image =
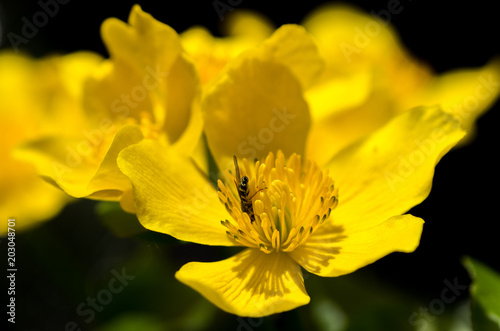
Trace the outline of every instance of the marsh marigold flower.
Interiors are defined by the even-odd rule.
[[[440,105],[442,110],[455,116],[468,132],[473,131],[475,120],[489,108],[497,99],[500,93],[500,58],[495,58],[480,68],[458,68],[442,74],[435,74],[430,66],[415,58],[403,45],[396,32],[385,18],[363,12],[349,5],[327,4],[318,8],[308,15],[302,24],[316,41],[320,52],[326,63],[325,69],[315,85],[305,93],[310,106],[312,121],[311,134],[308,140],[308,148],[318,159],[327,160],[344,147],[376,130],[396,116],[416,106]],[[473,136],[469,134],[461,143]]]
[[[440,104],[444,111],[456,115],[467,129],[471,128],[476,117],[487,109],[498,95],[498,60],[478,70],[463,70],[441,76],[433,75],[431,71],[406,53],[391,28],[379,23],[379,33],[365,45],[345,46],[355,40],[357,28],[373,21],[373,17],[346,6],[327,6],[312,13],[304,22],[304,26],[286,25],[274,31],[271,24],[258,15],[237,11],[226,27],[228,37],[216,38],[201,27],[194,27],[180,35],[134,5],[127,24],[111,17],[102,24],[101,34],[110,54],[85,82],[80,102],[85,110],[84,129],[74,131],[73,135],[35,142],[26,148],[28,159],[36,166],[43,177],[72,196],[104,200],[120,201],[125,210],[134,212],[130,183],[116,166],[116,157],[123,148],[147,138],[157,140],[181,153],[193,156],[197,164],[207,173],[209,164],[202,132],[201,110],[213,107],[210,103],[219,103],[223,78],[251,52],[255,61],[268,61],[254,74],[276,73],[286,80],[289,73],[295,76],[296,88],[302,90],[300,109],[308,114],[301,122],[291,120],[290,125],[307,129],[307,138],[302,141],[294,140],[293,148],[282,147],[287,156],[307,146],[308,156],[323,164],[345,147],[373,132],[401,113],[415,106]],[[239,155],[251,158],[265,149],[259,141],[243,142],[240,129],[230,128],[234,141],[241,142],[234,151]],[[206,121],[205,129],[212,153],[217,154],[222,142],[214,143],[217,136],[210,133],[229,118],[210,112],[216,121]],[[242,112],[228,121],[246,121],[245,114],[254,110],[243,104],[235,104]],[[268,87],[261,78],[262,89],[257,93],[264,95]],[[490,85],[477,87],[478,77]],[[479,88],[479,100],[469,100]],[[286,74],[279,73],[281,65],[289,68]],[[275,108],[286,117],[289,109]],[[272,139],[282,139],[273,133]],[[269,124],[261,121],[260,128]],[[241,65],[253,65],[247,61]]]
[[[323,63],[320,74],[315,77],[314,83],[305,86],[304,91],[311,112],[311,128],[307,141],[309,153],[318,161],[325,162],[346,146],[378,129],[394,117],[414,107],[424,105],[440,105],[444,111],[456,116],[468,131],[473,131],[475,120],[493,104],[500,94],[500,60],[495,58],[481,68],[460,68],[441,74],[434,73],[430,66],[415,58],[405,49],[393,28],[382,18],[364,12],[350,5],[328,4],[316,9],[305,18],[302,25],[312,37]],[[226,29],[227,37],[215,38],[202,28],[193,28],[180,35],[186,50],[193,58],[204,84],[216,77],[229,62],[246,50],[262,44],[273,32],[272,25],[257,14],[238,10],[228,17]],[[267,45],[272,44],[277,49],[290,47],[294,42],[289,40],[286,46],[275,35],[274,41],[266,40]],[[297,53],[297,57],[304,55]]]
[[[73,196],[109,200],[121,200],[124,210],[135,211],[142,225],[148,229],[200,244],[245,247],[240,253],[223,261],[207,263],[191,262],[181,268],[175,276],[225,311],[240,315],[258,317],[288,310],[309,303],[301,268],[325,278],[347,274],[375,261],[392,252],[412,252],[418,245],[424,220],[404,213],[426,198],[430,191],[435,165],[464,135],[467,122],[445,107],[457,94],[438,93],[432,98],[417,99],[439,84],[428,71],[409,59],[392,36],[392,32],[384,27],[374,49],[365,48],[359,53],[363,58],[350,66],[331,56],[332,35],[342,41],[354,22],[365,22],[368,16],[346,10],[339,27],[330,26],[329,11],[312,16],[305,26],[287,24],[272,32],[266,22],[246,16],[258,29],[254,30],[235,25],[233,39],[215,39],[202,29],[192,29],[180,37],[169,27],[155,20],[135,5],[127,24],[112,18],[103,23],[102,37],[111,54],[85,84],[82,102],[88,114],[86,153],[79,155],[81,167],[68,167],[67,141],[57,140],[34,144],[38,156],[34,160],[44,176]],[[390,51],[390,55],[379,71],[371,56],[381,49]],[[497,96],[493,93],[477,105],[481,112]],[[81,138],[71,138],[77,149]],[[397,84],[399,72],[405,84]]]
[[[181,240],[210,245],[240,246],[248,247],[234,257],[218,262],[206,263],[192,262],[182,267],[175,275],[179,280],[195,289],[223,310],[239,315],[258,317],[288,310],[309,303],[300,266],[312,273],[326,277],[338,276],[351,272],[395,251],[412,252],[418,245],[424,220],[404,213],[429,194],[435,163],[465,134],[457,121],[436,108],[414,110],[397,118],[365,140],[343,151],[322,168],[315,162],[294,153],[287,158],[282,152],[271,153],[259,161],[238,160],[240,176],[249,178],[244,198],[251,202],[252,208],[243,207],[234,168],[219,175],[218,191],[191,161],[171,154],[155,141],[147,140],[125,149],[119,156],[119,167],[132,180],[138,218],[147,229],[169,234]],[[420,163],[409,176],[402,177],[400,159],[411,159],[422,156]],[[428,154],[420,155],[418,141],[426,141],[429,145]],[[434,131],[439,133],[439,139],[427,141]],[[397,182],[392,182],[391,174],[401,177]]]
[[[100,200],[120,201],[123,209],[134,212],[129,181],[116,166],[116,157],[123,148],[140,141],[144,138],[155,139],[177,151],[189,154],[195,147],[201,135],[201,118],[192,107],[199,92],[199,80],[193,65],[186,57],[182,49],[179,37],[173,29],[155,20],[135,5],[130,14],[128,24],[114,18],[106,19],[100,32],[110,54],[110,59],[104,60],[85,82],[80,102],[85,110],[84,128],[73,132],[69,137],[56,136],[49,140],[37,141],[26,147],[26,152],[44,177],[73,197],[83,197]]]
[[[79,101],[84,80],[102,59],[97,55],[86,51],[64,56],[52,56],[37,60],[25,55],[19,55],[4,51],[0,56],[0,90],[2,94],[0,101],[0,150],[1,156],[0,187],[3,192],[0,199],[0,214],[3,220],[12,217],[16,219],[16,230],[26,229],[52,217],[69,201],[67,195],[42,180],[33,166],[23,160],[22,147],[34,140],[45,139],[54,135],[68,135],[80,129],[84,115]],[[0,232],[6,233],[6,223]]]
[[[182,267],[175,275],[179,280],[195,289],[221,309],[238,315],[258,317],[289,310],[309,302],[300,267],[314,274],[329,277],[350,273],[392,252],[412,252],[418,245],[424,220],[405,213],[429,194],[435,165],[443,155],[466,134],[458,120],[438,107],[423,107],[403,112],[363,139],[351,144],[325,162],[319,161],[309,152],[306,142],[311,126],[310,109],[303,92],[320,74],[323,62],[314,44],[303,28],[290,24],[279,29],[260,46],[244,52],[228,63],[218,75],[205,85],[201,101],[207,145],[220,172],[213,173],[195,163],[191,158],[170,152],[156,141],[148,139],[124,149],[118,156],[119,169],[131,179],[137,215],[142,225],[148,229],[168,234],[182,240],[202,244],[246,247],[240,253],[223,261],[207,263],[191,262]],[[216,185],[208,179],[218,177]]]

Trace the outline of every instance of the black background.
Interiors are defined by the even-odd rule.
[[[366,268],[382,279],[388,278],[402,291],[412,291],[425,302],[439,296],[445,279],[453,280],[457,276],[460,283],[468,283],[468,276],[460,261],[464,255],[472,256],[500,271],[498,225],[500,221],[497,210],[499,195],[498,158],[498,127],[500,106],[498,102],[477,122],[478,130],[475,139],[471,144],[458,148],[447,154],[437,166],[433,189],[428,199],[410,212],[415,215],[423,218],[426,222],[420,246],[414,254],[393,254]],[[481,66],[495,55],[500,56],[500,43],[498,37],[500,30],[500,19],[495,2],[477,1],[458,4],[454,2],[414,1],[401,1],[404,10],[399,14],[392,17],[392,22],[406,47],[418,58],[428,63],[439,73],[455,68]],[[28,44],[20,46],[22,50],[37,56],[53,53],[65,53],[85,49],[92,50],[107,55],[99,34],[99,26],[105,18],[113,16],[126,21],[133,1],[119,1],[72,0],[68,4],[60,6],[58,14],[49,21]],[[208,28],[215,34],[219,34],[220,20],[211,1],[140,1],[142,9],[180,32],[194,25],[202,25]],[[233,10],[252,9],[264,14],[278,26],[285,23],[299,23],[309,11],[322,2],[302,2],[279,1],[269,2],[245,0]],[[23,16],[29,18],[40,8],[36,1],[0,1],[2,28],[2,49],[9,49],[10,45],[5,36],[9,32],[20,34]],[[388,1],[349,1],[367,11],[386,9]],[[60,225],[59,230],[62,236],[66,230],[71,231],[67,225]],[[61,216],[55,221],[57,225],[62,224]]]

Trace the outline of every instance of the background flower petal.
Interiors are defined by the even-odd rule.
[[[16,230],[22,231],[54,216],[72,199],[63,192],[42,180],[38,174],[35,167],[22,158],[17,148],[29,141],[44,139],[57,133],[67,137],[85,126],[85,117],[80,102],[83,82],[102,60],[99,55],[89,52],[77,52],[62,56],[48,56],[37,60],[26,55],[5,51],[0,53],[0,138],[0,190],[5,193],[0,197],[0,216],[4,219],[11,217],[16,218]],[[5,233],[6,225],[1,232]]]
[[[351,5],[341,4],[327,4],[317,8],[309,14],[303,22],[303,26],[314,36],[320,46],[321,55],[327,60],[327,72],[335,71],[339,73],[344,73],[365,68],[372,65],[375,59],[382,61],[379,65],[383,66],[395,60],[395,56],[400,52],[398,38],[392,28],[382,23],[374,17],[363,12]],[[370,35],[365,34],[368,29]]]
[[[199,79],[194,66],[183,53],[179,36],[172,28],[154,19],[151,15],[143,12],[137,4],[132,8],[128,24],[112,17],[102,24],[101,31],[102,37],[110,54],[110,58],[86,85],[85,102],[91,116],[98,121],[107,118],[121,124],[131,120],[138,124],[150,123],[153,132],[151,136],[158,134],[173,144],[182,134],[188,124],[192,105],[199,90]]]
[[[28,143],[17,151],[18,157],[34,164],[41,176],[73,197],[88,197],[96,199],[118,201],[124,190],[130,189],[130,182],[120,171],[116,163],[116,158],[120,150],[127,146],[139,142],[143,137],[139,128],[133,125],[128,125],[121,128],[113,138],[112,142],[105,141],[102,136],[97,140],[93,140],[56,137],[51,137]],[[95,159],[94,155],[101,155],[103,161],[99,158]]]
[[[494,58],[483,67],[471,69],[457,69],[434,77],[421,89],[417,91],[406,101],[405,106],[409,108],[421,105],[430,105],[439,104],[445,112],[449,112],[459,119],[466,130],[470,131],[474,129],[474,125],[477,118],[492,106],[500,94],[500,58]],[[474,137],[469,133],[464,140]]]
[[[129,146],[140,142],[143,138],[142,133],[138,127],[134,125],[127,125],[119,129],[114,138],[96,173],[90,181],[87,187],[88,191],[95,192],[109,190],[118,190],[122,192],[128,190],[130,186],[130,182],[127,177],[122,174],[117,164],[117,158],[120,151]]]
[[[304,89],[306,89],[315,83],[316,78],[319,76],[324,68],[325,64],[319,53],[317,46],[311,37],[302,26],[292,24],[288,24],[280,27],[264,42],[260,49],[261,55],[264,59],[271,59],[283,64],[292,71],[301,84]]]
[[[274,31],[273,26],[258,14],[241,9],[230,14],[222,27],[226,32],[227,37],[215,37],[206,28],[199,26],[195,26],[187,30],[181,34],[182,45],[190,57],[197,68],[202,84],[210,83],[224,68],[229,62],[243,52],[258,45]]]
[[[313,11],[304,21],[304,27],[317,39],[320,52],[326,62],[326,67],[318,81],[307,93],[307,99],[310,105],[312,117],[311,133],[308,143],[308,157],[323,164],[344,147],[370,134],[385,124],[393,117],[406,110],[423,104],[418,102],[409,106],[406,102],[431,79],[432,72],[426,65],[415,59],[407,51],[390,25],[373,12],[369,14],[348,4],[327,4]]]
[[[272,22],[261,13],[260,13],[249,10],[241,9],[230,14],[222,27],[225,35],[248,38],[258,42],[262,41],[270,35],[271,35],[275,28]]]
[[[313,119],[307,143],[306,153],[307,157],[317,162],[321,165],[325,164],[341,150],[380,128],[395,116],[394,104],[387,95],[387,91],[380,90],[376,91],[369,90],[367,96],[360,96],[364,102],[352,104],[340,111],[334,110],[335,105],[330,109],[330,113],[318,118]],[[335,90],[340,91],[336,86],[335,88],[329,88],[332,97],[336,94]],[[351,98],[350,93],[346,93],[346,100]],[[359,86],[360,90],[366,89],[366,86]],[[353,100],[358,96],[352,96]],[[332,99],[331,105],[335,103]]]

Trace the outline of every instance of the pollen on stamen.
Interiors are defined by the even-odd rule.
[[[331,216],[332,212],[338,204],[338,191],[327,171],[321,170],[314,162],[308,161],[302,162],[302,158],[295,153],[287,160],[280,150],[276,155],[270,152],[263,162],[257,161],[252,163],[244,159],[235,161],[235,165],[238,169],[224,172],[226,177],[218,180],[218,196],[231,218],[220,222],[226,228],[229,238],[240,245],[258,249],[267,254],[280,251],[289,252],[306,242]],[[239,187],[238,176],[245,179],[244,187]]]

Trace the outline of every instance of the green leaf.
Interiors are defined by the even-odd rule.
[[[500,275],[489,267],[482,263],[469,257],[466,257],[463,263],[469,272],[472,279],[471,291],[472,303],[472,321],[475,330],[500,330]]]

